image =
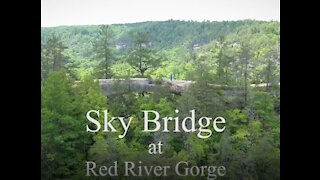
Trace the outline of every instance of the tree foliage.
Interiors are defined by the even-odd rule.
[[[127,62],[129,63],[131,67],[141,74],[141,76],[144,76],[145,72],[151,68],[155,68],[159,66],[161,61],[161,57],[157,56],[152,50],[150,46],[152,46],[151,45],[148,39],[148,34],[144,32],[139,32],[134,35],[133,40],[134,43],[132,48],[129,50],[129,54],[127,58]]]
[[[224,179],[279,179],[280,139],[280,97],[279,88],[280,66],[280,53],[279,49],[280,35],[279,22],[250,21],[210,22],[178,21],[170,20],[163,22],[149,22],[103,26],[65,26],[49,28],[42,28],[41,68],[43,80],[41,86],[41,155],[42,179],[86,179],[83,168],[86,160],[94,161],[99,165],[109,165],[115,161],[122,163],[126,161],[142,161],[146,165],[172,165],[182,160],[194,165],[223,165],[228,169]],[[227,123],[226,130],[222,133],[213,133],[209,139],[198,139],[195,133],[162,132],[150,133],[143,132],[143,110],[157,110],[161,115],[160,119],[165,116],[177,116],[181,119],[189,115],[194,108],[196,118],[203,116],[215,117],[220,116],[225,117]],[[109,116],[123,116],[127,122],[129,117],[133,118],[125,139],[118,139],[118,133],[109,133],[101,131],[97,133],[89,133],[85,131],[87,122],[85,115],[89,109],[102,110],[108,109]],[[149,93],[139,94],[130,90],[130,77],[145,76],[154,78],[156,83],[161,86]],[[168,78],[171,73],[175,76],[173,80],[192,80],[195,82],[182,94],[172,94],[161,78]],[[112,90],[118,93],[106,97],[95,78],[125,78],[124,83],[115,84]],[[160,142],[164,143],[164,153],[160,155],[148,155],[148,144]],[[267,83],[267,88],[255,88],[250,85],[252,84]],[[174,121],[168,121],[168,129],[174,128]],[[75,70],[76,75],[72,76],[69,66]],[[169,174],[168,178],[175,179],[174,174]],[[119,128],[121,124],[115,122],[114,126]],[[185,177],[191,179],[199,179],[199,177]],[[98,121],[103,121],[103,115]],[[179,109],[178,115],[174,110]]]
[[[113,56],[112,50],[114,38],[114,33],[111,28],[107,25],[103,25],[99,26],[98,36],[95,42],[94,43],[94,52],[96,53],[96,57],[100,62],[96,70],[96,75],[99,77],[100,74],[103,74],[106,79],[110,78],[114,75],[113,74],[111,70],[111,66],[115,59],[114,54]]]

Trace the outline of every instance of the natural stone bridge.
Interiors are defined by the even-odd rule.
[[[176,94],[180,94],[187,90],[190,86],[195,83],[194,81],[180,80],[176,80],[162,79],[162,81],[156,81],[151,79],[145,78],[131,78],[129,79],[99,79],[99,83],[103,90],[105,95],[108,96],[114,94],[119,94],[129,92],[152,92],[155,88],[162,87],[167,87],[169,91]],[[212,88],[223,89],[225,95],[242,95],[244,90],[238,87],[227,86],[223,85],[209,84]],[[256,87],[261,89],[265,89],[266,84],[259,84],[257,85],[253,84],[252,87]]]
[[[166,79],[164,79],[160,82],[161,81],[155,81],[151,79],[145,78],[131,78],[129,79],[99,79],[99,83],[101,86],[103,90],[105,95],[108,96],[108,95],[134,91],[135,92],[152,92],[155,88],[162,87],[168,87],[169,91],[173,93],[180,94],[186,90],[190,85],[194,83],[194,81],[189,81],[175,80],[171,81]]]

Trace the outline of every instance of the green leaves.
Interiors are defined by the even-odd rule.
[[[99,25],[98,37],[94,42],[94,47],[93,51],[96,53],[96,57],[100,62],[97,68],[96,69],[96,73],[94,74],[100,78],[104,77],[102,75],[107,79],[112,77],[113,75],[112,71],[111,70],[111,66],[114,62],[115,58],[112,52],[112,48],[114,43],[114,34],[110,26],[106,25],[101,25],[100,27]]]
[[[58,38],[55,34],[52,34],[44,44],[42,44],[41,49],[41,65],[42,79],[46,78],[51,71],[55,70],[55,71],[59,70],[64,67],[67,61],[67,57],[65,56],[64,52],[67,48]]]
[[[152,68],[156,68],[160,65],[163,58],[163,57],[155,53],[150,47],[151,46],[148,37],[147,33],[143,32],[137,32],[133,37],[133,43],[134,41],[133,48],[129,49],[129,53],[126,59],[127,63],[134,69],[143,76],[146,71]]]
[[[279,80],[280,65],[279,40],[279,22],[246,21],[226,22],[196,22],[169,21],[165,22],[149,22],[136,24],[101,26],[42,28],[42,68],[43,78],[41,90],[41,151],[42,179],[83,179],[83,163],[87,160],[93,160],[99,163],[118,161],[141,160],[149,163],[169,165],[182,160],[200,165],[221,163],[227,167],[227,179],[279,179],[280,126],[279,107],[280,100],[272,96],[279,93],[279,89],[271,89],[267,92],[255,91],[248,86],[252,83],[265,83],[276,84]],[[171,116],[175,109],[180,109],[179,116],[187,115],[191,109],[195,109],[198,116],[223,116],[226,120],[226,131],[221,134],[215,134],[205,140],[197,138],[194,134],[172,133],[145,133],[141,131],[143,127],[141,110],[150,109],[158,111],[162,115]],[[197,81],[180,95],[173,94],[164,86],[150,93],[137,94],[129,91],[123,86],[116,86],[113,90],[121,93],[105,97],[97,81],[92,79],[104,77],[128,78],[140,76],[156,77],[158,85],[164,85],[161,80],[163,77],[168,78],[171,72],[176,80],[184,79]],[[132,123],[126,137],[122,139],[117,138],[117,134],[101,132],[94,134],[86,133],[85,128],[86,122],[85,113],[91,109],[108,109],[113,116],[133,117]],[[74,81],[71,71],[53,71],[53,52],[57,53],[55,57],[70,56],[65,66],[75,71],[78,82]],[[165,154],[161,156],[150,156],[147,152],[147,144],[163,141]],[[246,105],[243,105],[242,95],[221,84],[238,88],[248,87]],[[129,32],[143,32],[149,33],[137,33],[133,38],[129,36]],[[56,32],[56,37],[50,40],[49,34]],[[69,47],[65,51],[62,43]],[[168,123],[169,129],[174,124]],[[104,121],[101,116],[98,121]]]
[[[273,21],[269,22],[245,20],[244,21],[218,22],[197,22],[175,21],[174,20],[163,22],[148,22],[135,24],[99,26],[79,26],[44,28],[40,29],[42,34],[41,38],[43,46],[48,42],[52,33],[56,34],[56,37],[63,45],[69,47],[61,53],[69,57],[66,62],[68,67],[74,71],[76,77],[80,78],[87,74],[94,74],[96,78],[105,78],[104,74],[111,78],[114,75],[123,77],[123,71],[114,72],[113,66],[119,63],[118,59],[122,59],[131,64],[137,73],[141,74],[141,70],[153,77],[167,77],[172,72],[177,79],[186,79],[186,70],[193,70],[186,67],[186,63],[195,62],[194,67],[198,62],[197,56],[203,54],[212,74],[217,82],[232,85],[240,85],[242,80],[243,73],[239,56],[241,42],[246,42],[252,52],[252,57],[249,63],[248,78],[249,82],[263,83],[269,81],[274,84],[279,83],[279,58],[275,58],[279,55],[280,29],[279,22]],[[53,67],[52,60],[46,61],[52,58],[49,52],[42,48],[42,69],[43,77],[46,77],[49,71],[46,67]],[[147,65],[140,67],[137,57],[142,57],[142,63],[147,60]],[[270,72],[266,68],[269,60],[274,62]],[[140,45],[144,46],[140,53],[136,51],[127,52],[132,48],[137,50]],[[162,58],[150,49],[165,55],[169,58]],[[135,76],[131,68],[130,73],[125,72],[125,75]],[[132,54],[137,54],[127,58],[123,58],[123,55]],[[222,43],[216,43],[219,38]],[[146,54],[154,54],[154,56],[147,56]],[[196,46],[201,49],[192,49]],[[221,61],[220,67],[216,64]],[[271,50],[275,52],[270,54]]]
[[[48,78],[43,83],[41,98],[42,102],[41,107],[41,160],[43,176],[53,178],[70,177],[72,176],[82,169],[82,165],[86,158],[89,148],[92,143],[92,135],[86,132],[85,129],[86,122],[85,115],[88,110],[94,107],[98,109],[106,108],[106,100],[98,83],[93,81],[91,76],[87,78],[75,85],[71,78],[66,75],[65,71],[58,71],[50,73]]]

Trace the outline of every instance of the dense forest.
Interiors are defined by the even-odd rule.
[[[280,179],[280,23],[275,21],[259,21],[251,20],[216,22],[205,21],[201,22],[169,20],[161,22],[147,22],[127,24],[76,26],[41,27],[41,164],[42,179],[91,179],[85,176],[85,161],[90,160],[107,165],[116,161],[142,161],[146,164],[168,165],[184,160],[196,165],[223,164],[227,169],[227,174],[220,179]],[[226,119],[226,133],[213,133],[211,137],[206,139],[198,139],[195,133],[150,133],[140,132],[143,128],[142,113],[144,109],[152,109],[165,116],[175,116],[174,110],[179,108],[181,118],[188,116],[191,109],[196,109],[196,117],[207,116],[215,117],[222,116]],[[162,86],[151,92],[140,92],[128,91],[120,83],[111,90],[119,93],[105,97],[97,79],[126,79],[143,77],[152,80],[159,84],[163,83],[163,78],[175,80],[191,80],[196,82],[184,92],[180,94],[171,93],[166,86]],[[85,130],[87,122],[85,115],[89,109],[103,110],[108,109],[113,116],[133,117],[131,128],[126,137],[120,140],[117,134],[101,132],[88,134]],[[151,142],[164,142],[164,155],[149,155],[146,148]],[[223,93],[230,87],[238,89],[239,95]],[[213,88],[212,84],[223,85],[219,88]],[[171,179],[177,178],[171,173]]]

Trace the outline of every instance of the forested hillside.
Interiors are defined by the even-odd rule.
[[[149,165],[170,165],[180,161],[187,161],[194,165],[224,165],[227,170],[226,176],[219,179],[248,179],[259,180],[280,179],[280,36],[280,23],[249,20],[225,22],[201,22],[168,20],[163,22],[148,22],[129,24],[78,26],[68,26],[41,28],[41,99],[41,155],[42,179],[92,179],[85,175],[85,162],[89,160],[101,164],[109,165],[116,161],[141,161]],[[155,110],[163,116],[177,116],[181,119],[190,115],[190,110],[195,110],[197,118],[204,116],[214,117],[221,116],[226,119],[226,130],[222,133],[212,133],[212,137],[205,139],[197,138],[196,133],[185,133],[163,132],[149,133],[143,132],[143,117],[142,110]],[[107,108],[110,116],[133,117],[132,124],[125,138],[118,138],[119,133],[108,133],[101,131],[92,134],[85,131],[87,123],[86,112],[91,109],[103,111]],[[114,85],[111,95],[105,95],[96,79],[121,79],[129,84],[131,77],[146,77],[154,84],[162,85],[150,92],[135,92],[121,83]],[[169,82],[179,80],[189,80],[193,82],[183,93],[177,94],[169,91],[161,78],[167,78]],[[147,150],[150,143],[161,141],[164,145],[164,153],[160,155],[150,155]],[[264,88],[256,88],[249,85],[265,83]],[[199,177],[182,177],[188,179],[207,179],[206,175]],[[227,91],[228,88],[240,89],[241,95],[236,91]],[[167,178],[175,180],[174,174],[170,173]],[[170,121],[168,127],[172,130],[174,123]],[[113,179],[107,176],[100,179]],[[179,113],[174,113],[177,108]],[[104,121],[102,116],[99,121]]]
[[[109,58],[114,77],[125,76],[134,76],[139,75],[126,63],[126,56],[128,56],[128,52],[134,45],[134,33],[141,32],[147,33],[148,37],[147,42],[149,48],[164,56],[161,65],[149,70],[147,74],[153,77],[158,78],[163,76],[168,78],[170,73],[173,73],[177,79],[187,79],[187,75],[186,71],[194,70],[193,63],[197,64],[200,60],[206,63],[214,63],[222,61],[221,65],[227,71],[228,75],[237,77],[238,70],[236,66],[240,65],[240,45],[245,43],[250,51],[251,59],[249,63],[250,73],[249,79],[253,82],[259,83],[266,82],[266,73],[269,73],[272,80],[279,79],[279,52],[280,30],[279,22],[268,22],[247,20],[243,21],[209,22],[177,21],[172,20],[163,22],[149,22],[130,24],[109,25],[107,34],[99,34],[100,26],[65,26],[45,28],[41,29],[41,42],[44,46],[50,39],[54,35],[66,48],[63,52],[66,62],[66,66],[72,67],[74,74],[77,79],[81,78],[84,74],[93,73],[98,79],[104,76],[99,72],[102,59],[100,57],[99,49],[96,45],[99,38],[105,36],[108,38],[108,50],[112,51],[113,58]],[[268,72],[268,66],[275,66],[272,72]],[[43,70],[47,64],[43,62]],[[45,58],[46,53],[42,53]]]

